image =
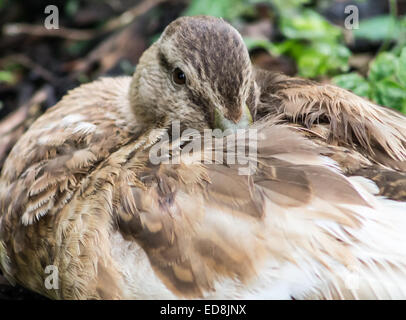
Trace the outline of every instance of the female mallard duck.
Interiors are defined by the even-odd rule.
[[[375,105],[339,88],[269,73],[252,68],[247,50],[238,32],[223,20],[209,17],[183,17],[170,24],[159,40],[143,54],[133,78],[105,78],[82,86],[72,91],[37,121],[14,147],[3,168],[0,183],[0,265],[5,277],[51,298],[67,299],[246,298],[406,298],[406,292],[406,187],[406,119],[395,112]],[[194,128],[200,131],[210,128],[246,128],[252,117],[255,121],[257,153],[250,161],[256,168],[251,175],[240,175],[241,164],[189,162],[152,163],[150,153],[175,120],[179,120],[182,128]],[[59,271],[57,285],[47,289],[45,282],[49,264]],[[212,157],[212,149],[204,147],[199,150],[198,157]]]

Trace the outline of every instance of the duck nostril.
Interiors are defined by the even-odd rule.
[[[232,129],[232,130],[243,129],[247,128],[252,122],[252,117],[249,109],[247,105],[246,105],[241,109],[237,112],[232,114],[227,114],[227,116],[223,115],[221,112],[216,110],[215,115],[215,128],[219,128],[223,130]]]
[[[244,107],[240,109],[237,110],[239,111],[229,114],[226,118],[232,122],[236,124],[246,121],[248,122],[248,124],[252,123],[252,117],[249,109],[247,105],[244,105]]]
[[[228,113],[228,114],[224,116],[224,118],[232,123],[236,124],[240,122],[243,115],[243,114],[241,111],[237,113]]]

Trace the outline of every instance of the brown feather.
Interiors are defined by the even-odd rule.
[[[364,259],[356,250],[360,246],[371,252],[369,240],[360,240],[369,223],[377,222],[367,214],[377,214],[381,198],[375,197],[371,180],[376,182],[381,194],[398,201],[404,201],[404,174],[394,170],[404,170],[406,151],[405,118],[392,111],[378,106],[336,87],[259,71],[253,77],[248,55],[241,38],[233,28],[220,19],[199,17],[180,19],[142,56],[134,78],[101,79],[73,90],[35,122],[14,147],[4,165],[0,180],[0,266],[6,277],[46,296],[59,299],[108,299],[142,297],[202,298],[227,296],[238,297],[261,287],[264,274],[283,286],[292,279],[286,279],[285,269],[300,270],[302,282],[313,270],[320,288],[305,287],[307,296],[328,297],[344,297],[335,279],[340,276],[337,266],[349,270],[355,266],[365,264],[364,268],[378,268],[378,263]],[[257,130],[257,158],[247,159],[256,169],[251,176],[239,175],[242,164],[223,164],[213,158],[216,144],[200,149],[194,163],[152,164],[149,155],[151,148],[171,130],[171,121],[181,119],[184,126],[203,130],[213,124],[214,110],[237,121],[243,101],[249,105],[257,121],[250,129]],[[171,84],[168,65],[186,53],[190,65],[185,65],[191,90]],[[46,290],[44,268],[49,265],[59,267],[59,290]],[[172,39],[185,40],[189,35],[200,41],[187,41],[180,46],[173,46]],[[145,276],[149,288],[139,288]],[[376,239],[385,240],[374,233],[375,245],[379,247]],[[216,48],[221,48],[223,55],[216,55]],[[212,160],[212,164],[201,163],[203,159]],[[172,136],[171,154],[176,142]],[[369,178],[357,181],[355,175]],[[213,56],[199,54],[205,50]],[[236,156],[235,150],[225,155]],[[191,53],[194,44],[200,47]],[[383,223],[374,226],[385,228]]]

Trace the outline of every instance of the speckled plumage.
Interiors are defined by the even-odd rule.
[[[4,165],[0,180],[0,267],[7,278],[49,297],[61,299],[254,298],[310,298],[327,299],[350,298],[406,298],[405,198],[403,185],[406,181],[406,119],[394,111],[380,107],[339,88],[253,69],[241,38],[236,30],[219,18],[198,17],[179,19],[171,24],[157,43],[144,53],[133,78],[128,77],[100,79],[71,91],[61,101],[35,122],[14,147]],[[255,121],[252,127],[258,130],[257,172],[250,176],[238,175],[240,165],[206,164],[152,164],[148,156],[150,149],[168,129],[172,120],[180,120],[183,127],[201,130],[215,127],[215,113],[237,123],[243,115],[243,104],[248,106]],[[46,265],[56,265],[59,271],[59,289],[45,289]],[[186,86],[181,87],[172,82],[171,71],[176,67],[181,68],[187,76]],[[357,289],[349,285],[346,277],[355,274],[359,280]],[[211,150],[201,150],[201,157],[212,157]]]

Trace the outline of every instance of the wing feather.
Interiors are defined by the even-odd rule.
[[[261,91],[260,101],[256,111],[258,119],[270,114],[279,116],[289,122],[300,124],[307,128],[323,134],[325,139],[328,143],[361,149],[371,159],[397,170],[406,170],[406,121],[404,116],[392,109],[381,107],[344,89],[328,84],[322,84],[307,80],[289,77],[279,74],[275,74],[262,70],[257,70],[256,79]],[[321,130],[323,126],[327,126],[327,130]]]

